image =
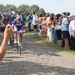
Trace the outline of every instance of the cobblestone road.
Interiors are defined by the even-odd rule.
[[[8,48],[8,50],[3,61],[0,62],[0,75],[75,75],[75,56],[73,55],[71,55],[65,52],[62,52],[55,50],[54,49],[47,46],[46,45],[34,40],[27,36],[25,36],[23,40],[23,47],[24,47],[22,51],[22,55],[20,56],[15,50],[17,49],[15,48],[12,49],[9,45]]]

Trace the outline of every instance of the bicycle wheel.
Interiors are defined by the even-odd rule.
[[[12,48],[14,48],[14,41],[12,39]]]
[[[21,56],[21,46],[18,46],[18,52]]]
[[[16,51],[18,52],[18,44],[16,44],[16,49],[17,47]]]

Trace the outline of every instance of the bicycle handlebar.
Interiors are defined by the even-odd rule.
[[[26,31],[24,30],[22,31],[18,31],[18,33],[24,33]]]
[[[22,31],[13,31],[16,33],[24,33],[26,31],[24,30]]]

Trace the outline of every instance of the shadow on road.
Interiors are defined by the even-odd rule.
[[[0,62],[0,74],[2,75],[35,75],[33,74],[38,75],[75,75],[75,69],[68,68],[56,66],[57,67],[52,66],[49,66],[35,63],[26,61],[22,61],[18,62]],[[5,74],[5,73],[6,73],[7,74]]]

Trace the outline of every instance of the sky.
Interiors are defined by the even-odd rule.
[[[8,4],[12,4],[18,7],[18,6],[23,4],[30,5],[30,6],[34,4],[38,5],[39,7],[44,9],[46,11],[44,12],[51,13],[60,13],[69,11],[71,14],[71,15],[75,15],[75,0],[1,0],[0,3],[1,4],[5,5]]]

